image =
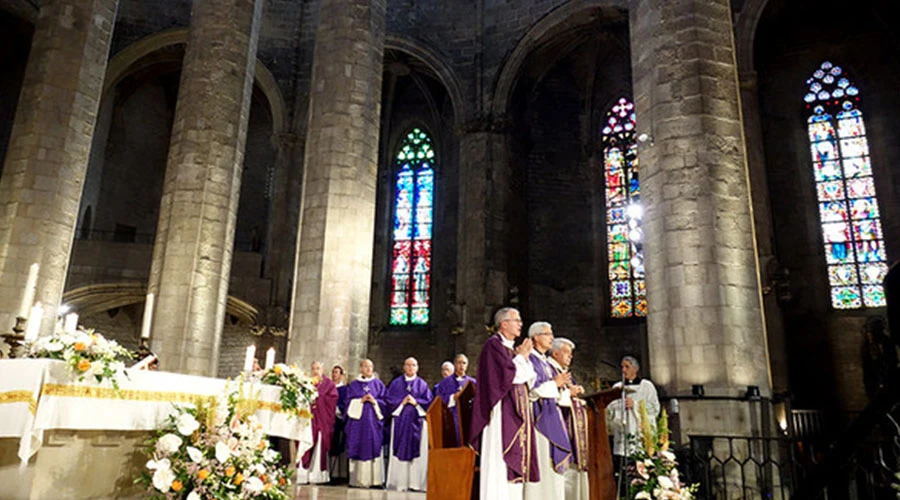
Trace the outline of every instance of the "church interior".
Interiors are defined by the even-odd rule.
[[[888,405],[878,398],[897,368],[897,351],[888,329],[884,277],[900,254],[900,142],[888,119],[900,106],[900,43],[887,0],[510,0],[0,0],[0,321],[11,330],[30,264],[40,263],[37,294],[47,310],[75,311],[83,324],[132,349],[139,348],[147,293],[157,296],[148,342],[164,371],[223,378],[238,376],[249,344],[287,363],[341,365],[354,377],[361,359],[370,358],[385,384],[414,356],[426,381],[437,384],[442,362],[467,353],[472,371],[498,308],[515,306],[526,323],[548,321],[556,335],[575,342],[572,375],[595,392],[620,380],[619,361],[627,354],[642,360],[641,375],[655,382],[682,446],[693,436],[801,440],[855,449],[836,458],[823,451],[812,479],[830,470],[885,486],[877,473],[862,473],[881,456],[896,473],[900,457],[883,428],[900,400],[895,387]],[[877,412],[864,432],[853,419]],[[54,317],[43,317],[42,332],[53,328]]]

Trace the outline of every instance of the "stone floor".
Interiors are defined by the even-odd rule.
[[[424,500],[426,496],[425,493],[411,492],[402,492],[386,491],[378,489],[366,489],[350,488],[346,486],[302,486],[298,494],[295,498],[298,500]]]

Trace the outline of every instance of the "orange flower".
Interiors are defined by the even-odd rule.
[[[171,486],[172,490],[176,491],[176,492],[180,491],[183,487],[183,484],[178,480],[174,480]]]
[[[261,481],[265,482],[269,481],[266,475],[264,474],[260,475],[260,476]]]
[[[282,369],[279,365],[275,365],[273,368],[274,373],[279,375],[282,373]]]
[[[210,474],[210,471],[209,471],[205,469],[201,469],[198,473],[198,477],[201,481],[206,479]]]
[[[239,485],[243,482],[244,478],[242,474],[241,473],[237,473],[237,474],[234,478],[234,483],[235,485]]]
[[[82,372],[84,372],[90,369],[91,365],[90,361],[86,359],[82,359],[78,362],[77,367],[77,369]]]
[[[76,342],[73,347],[75,351],[84,351],[87,347],[85,343],[81,342]]]
[[[263,492],[264,491],[269,491],[272,487],[273,485],[270,483],[266,483],[264,486]]]
[[[228,466],[225,471],[226,478],[227,477],[231,477],[235,475],[236,470],[234,466]]]
[[[286,480],[282,477],[283,478],[279,478],[278,483],[282,486],[286,484]]]

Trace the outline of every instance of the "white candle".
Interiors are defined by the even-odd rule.
[[[28,318],[32,305],[34,299],[38,275],[39,267],[39,263],[33,263],[30,267],[19,309],[18,316],[24,318]]]
[[[275,352],[275,347],[270,347],[267,351],[264,370],[270,369],[274,366]]]
[[[148,293],[146,297],[144,311],[142,321],[141,338],[147,339],[150,338],[150,330],[153,310],[154,302],[154,293]]]
[[[25,336],[25,341],[32,341],[37,339],[40,331],[43,314],[43,306],[38,302],[33,305],[27,317],[28,319],[26,327]]]
[[[253,371],[253,363],[255,355],[256,349],[256,345],[251,345],[247,347],[243,371],[248,373]]]
[[[79,318],[78,314],[74,313],[70,313],[65,316],[64,325],[64,331],[71,334],[76,332]]]

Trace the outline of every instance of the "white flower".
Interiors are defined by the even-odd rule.
[[[176,424],[178,432],[184,436],[190,436],[195,431],[199,428],[200,424],[190,413],[184,413],[177,419]]]
[[[674,484],[670,478],[666,476],[658,476],[657,481],[661,488],[666,490],[670,490],[674,488]]]
[[[676,456],[670,451],[665,450],[667,451],[660,451],[660,455],[664,458],[671,461],[675,461],[676,460]]]
[[[634,498],[634,500],[652,500],[652,498],[649,492],[644,491],[637,493]]]
[[[186,448],[188,454],[192,461],[199,464],[203,460],[203,456],[202,452],[198,449],[190,446]]]
[[[53,340],[47,343],[43,348],[49,352],[57,352],[61,351],[64,347],[62,343],[57,340]]]
[[[261,493],[264,487],[264,484],[259,478],[254,476],[248,479],[244,484],[245,489],[250,492],[254,494]]]
[[[201,500],[201,497],[195,492],[197,491],[191,491],[186,498],[186,500]]]
[[[275,451],[270,448],[266,448],[263,453],[263,457],[266,462],[273,462],[278,459],[279,455],[278,452]]]
[[[150,470],[155,470],[159,468],[169,468],[171,467],[169,459],[155,460],[150,459],[146,464],[146,468]]]
[[[215,451],[215,458],[221,463],[225,463],[229,459],[231,455],[231,451],[226,443],[222,441],[216,442]]]
[[[183,442],[181,438],[174,434],[170,433],[161,437],[157,443],[157,449],[161,452],[165,454],[170,454],[176,452],[180,447]]]
[[[173,481],[175,480],[176,476],[169,467],[158,467],[153,475],[152,483],[155,488],[164,493],[168,492]]]

